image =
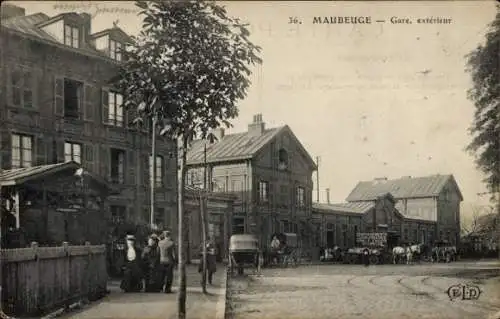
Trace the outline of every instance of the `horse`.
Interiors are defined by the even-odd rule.
[[[410,250],[404,247],[397,246],[395,247],[394,247],[392,251],[393,259],[393,263],[396,264],[396,260],[401,258],[404,257],[408,260],[408,253],[409,251],[411,254]]]
[[[412,245],[408,247],[407,248],[406,254],[407,260],[407,264],[411,264],[413,261],[413,257],[415,254],[420,262],[421,252],[422,254],[422,248],[423,244],[415,244],[417,245]]]

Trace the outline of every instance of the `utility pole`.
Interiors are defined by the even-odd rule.
[[[0,209],[1,217],[3,217],[4,213],[3,209],[4,209],[2,193],[2,185],[0,181]],[[3,271],[2,273],[3,266],[2,268],[0,264],[0,296],[2,296],[3,280]],[[2,228],[3,228],[2,221],[3,218],[0,218],[0,252],[2,249],[2,243],[3,239]],[[0,318],[3,318],[8,317],[4,314],[3,309],[3,303],[1,299],[0,301]]]
[[[150,167],[150,185],[151,189],[150,194],[150,223],[152,229],[155,224],[155,197],[156,175],[156,131],[157,117],[155,114],[152,119],[152,153],[149,161]]]
[[[205,142],[204,147],[204,169],[203,188],[201,192],[200,203],[200,210],[202,229],[202,281],[201,279],[202,289],[203,293],[206,293],[207,269],[207,231],[205,214],[206,210],[206,202],[208,193],[207,188],[207,147]]]
[[[320,157],[318,156],[316,157],[317,171],[317,177],[316,175],[317,181],[317,201],[319,204],[320,198],[319,200],[320,195],[319,180],[319,165]]]

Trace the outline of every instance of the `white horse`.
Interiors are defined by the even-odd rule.
[[[413,263],[413,256],[416,255],[420,257],[422,244],[418,244],[416,245],[412,245],[406,248],[407,265]]]
[[[396,264],[397,259],[404,257],[406,258],[406,259],[408,263],[408,253],[412,254],[411,253],[411,251],[407,248],[399,246],[395,246],[397,247],[394,247],[392,252],[393,256],[393,263]]]

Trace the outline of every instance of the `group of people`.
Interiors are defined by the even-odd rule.
[[[128,292],[139,292],[143,290],[146,292],[159,292],[172,293],[171,289],[173,281],[173,273],[176,263],[175,244],[169,231],[165,231],[159,236],[156,234],[151,234],[148,239],[148,244],[142,251],[136,243],[135,235],[126,235],[126,240],[127,244],[125,252],[124,276],[120,286],[123,291]]]
[[[159,236],[156,234],[151,234],[148,239],[148,245],[142,250],[139,248],[133,235],[127,235],[126,238],[127,245],[125,251],[124,274],[120,287],[125,292],[140,292],[144,289],[145,292],[152,293],[158,292],[171,293],[173,280],[174,270],[177,263],[175,249],[175,244],[169,231],[165,231]],[[210,241],[207,243],[206,268],[206,273],[209,285],[213,283],[213,275],[216,271],[216,253],[214,244]],[[200,274],[203,272],[203,262],[204,258],[200,258],[201,262],[198,270]],[[203,249],[200,249],[200,257],[203,256]]]

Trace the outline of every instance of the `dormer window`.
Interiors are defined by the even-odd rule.
[[[66,24],[64,30],[64,44],[74,48],[79,48],[80,46],[80,39],[79,28],[77,27]]]
[[[122,43],[111,39],[109,41],[109,47],[110,57],[115,60],[118,61],[122,61],[122,47],[123,47]]]

